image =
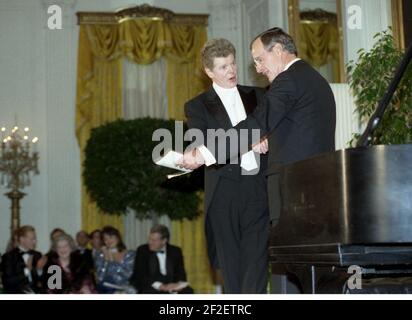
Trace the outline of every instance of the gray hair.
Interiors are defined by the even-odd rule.
[[[224,57],[222,58],[228,57],[231,53],[235,59],[236,54],[236,50],[233,44],[229,40],[222,38],[211,39],[206,42],[201,51],[201,55],[203,67],[212,70],[214,66],[214,59]]]
[[[152,227],[150,231],[151,235],[153,233],[159,233],[162,239],[167,239],[165,240],[169,241],[170,235],[169,229],[166,226],[162,225],[156,225]]]
[[[280,28],[277,27],[266,30],[254,38],[250,45],[251,49],[253,44],[257,39],[260,39],[266,51],[270,51],[276,44],[282,45],[283,49],[292,54],[296,55],[298,54],[296,46],[294,41],[292,37]]]
[[[52,246],[52,250],[55,252],[57,252],[57,246],[60,241],[67,241],[70,247],[72,252],[76,250],[76,246],[74,240],[71,236],[66,234],[63,234],[59,236],[54,240],[53,241]]]

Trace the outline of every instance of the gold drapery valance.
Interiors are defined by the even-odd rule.
[[[177,14],[169,10],[162,8],[153,7],[144,3],[143,5],[118,10],[115,12],[78,12],[77,15],[79,25],[97,24],[100,25],[116,25],[129,20],[150,20],[154,21],[158,20],[180,25],[185,25],[194,26],[194,25],[207,27],[208,23],[208,15],[204,14]]]
[[[103,124],[123,117],[122,104],[122,59],[126,57],[137,64],[149,64],[162,57],[166,60],[167,70],[167,89],[169,118],[184,120],[184,103],[204,90],[210,84],[204,74],[201,67],[200,51],[207,38],[207,15],[178,15],[168,10],[144,5],[111,13],[101,13],[81,12],[77,13],[80,29],[79,38],[76,107],[76,132],[81,152],[81,162],[84,162],[84,149],[92,129]],[[203,228],[203,216],[195,221],[172,222],[172,242],[182,247],[189,279],[197,292],[213,293],[213,285],[211,274],[207,272],[208,265]],[[82,186],[82,228],[89,231],[107,224],[112,225],[124,232],[122,217],[110,215],[101,212],[89,197],[83,184]],[[196,252],[192,251],[195,246]]]

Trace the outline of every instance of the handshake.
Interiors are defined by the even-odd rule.
[[[193,150],[185,152],[183,155],[176,163],[178,167],[190,170],[194,170],[204,165],[206,161],[204,157],[198,148],[193,149]],[[261,154],[265,154],[269,151],[268,145],[268,141],[266,137],[265,139],[256,144],[252,146],[252,150],[257,153]]]

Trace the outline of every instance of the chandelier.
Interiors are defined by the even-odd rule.
[[[12,233],[20,227],[20,211],[19,201],[26,194],[19,190],[31,184],[30,174],[39,174],[38,165],[39,155],[38,157],[37,146],[38,138],[36,137],[30,140],[29,135],[29,128],[25,128],[21,132],[16,125],[8,134],[6,128],[2,127],[1,130],[0,169],[0,185],[11,190],[6,195],[11,199],[12,203],[11,209],[12,213],[11,228]]]

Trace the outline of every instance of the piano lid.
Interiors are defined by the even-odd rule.
[[[323,244],[365,244],[412,243],[412,144],[401,145],[364,147],[333,152],[320,155],[285,166],[280,173],[282,208],[279,224],[272,228],[270,246],[298,246]]]

